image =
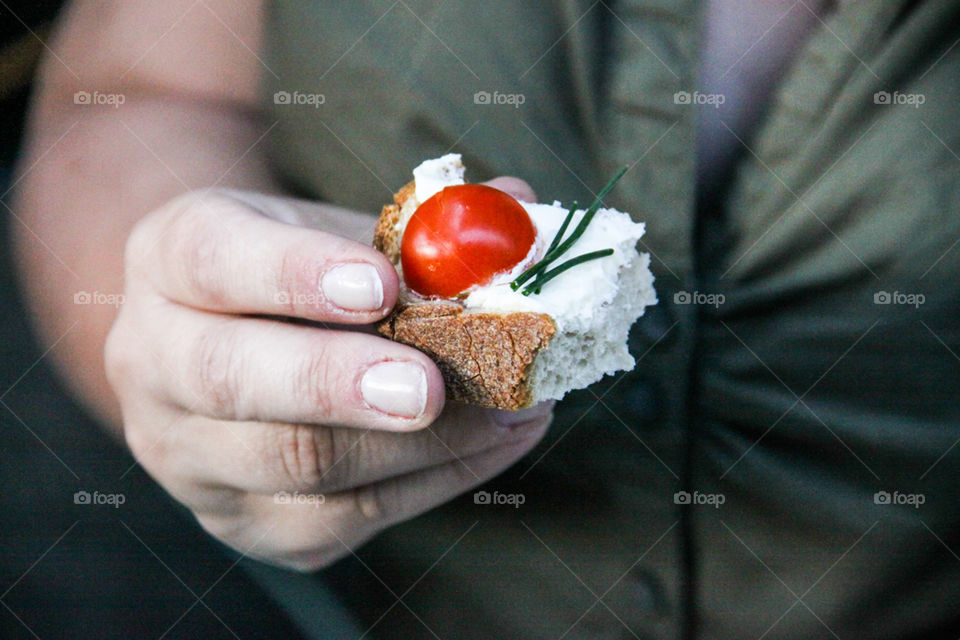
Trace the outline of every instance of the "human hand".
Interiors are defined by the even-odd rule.
[[[185,194],[143,218],[132,231],[126,248],[126,301],[108,338],[105,356],[108,376],[122,407],[125,438],[135,457],[166,490],[190,509],[208,532],[228,545],[265,561],[301,570],[313,570],[329,564],[381,530],[442,503],[501,472],[535,445],[551,421],[549,404],[522,412],[500,412],[453,404],[444,409],[444,387],[438,368],[423,353],[365,332],[365,326],[387,316],[396,300],[399,283],[393,266],[369,245],[349,239],[371,235],[373,218],[327,205],[246,192],[215,191]],[[534,196],[523,182],[505,177],[488,183],[528,199]],[[279,491],[294,495],[290,501],[276,500]]]

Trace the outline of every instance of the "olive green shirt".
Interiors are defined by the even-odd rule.
[[[480,2],[278,0],[271,3],[264,89],[274,167],[291,189],[310,197],[376,213],[421,161],[451,151],[462,153],[473,182],[508,173],[528,180],[543,199],[586,201],[621,164],[633,167],[606,201],[648,223],[641,249],[651,252],[659,300],[635,326],[630,342],[638,367],[568,396],[543,444],[484,491],[523,495],[523,505],[476,504],[473,493],[388,531],[326,573],[370,637],[515,638],[889,638],[930,637],[957,627],[960,605],[960,416],[960,82],[960,4],[942,1],[858,0],[839,2],[806,39],[748,140],[723,194],[695,193],[695,136],[698,108],[676,94],[697,91],[702,4],[683,0]]]

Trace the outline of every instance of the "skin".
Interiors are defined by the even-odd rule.
[[[224,1],[79,0],[69,7],[43,67],[17,183],[15,242],[21,283],[38,336],[73,394],[113,433],[124,438],[139,463],[219,540],[256,558],[299,570],[315,570],[331,563],[384,528],[444,502],[504,470],[538,443],[550,421],[549,405],[513,414],[444,404],[444,387],[436,366],[419,351],[373,336],[369,324],[388,315],[399,291],[396,272],[387,260],[370,247],[371,215],[282,196],[256,144],[267,129],[257,114],[257,85],[262,68],[254,55],[261,37],[263,7],[256,0]],[[366,370],[387,360],[421,368],[426,381],[426,407],[415,418],[385,413],[365,401],[359,383]],[[384,298],[377,308],[345,311],[317,292],[322,275],[341,264],[370,264],[379,276]],[[124,95],[121,108],[73,104],[76,90]],[[123,306],[73,304],[77,291],[125,294]],[[529,186],[514,177],[488,182],[522,199],[535,199]],[[322,503],[276,504],[277,491],[325,496]]]

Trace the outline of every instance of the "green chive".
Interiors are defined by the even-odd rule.
[[[569,225],[578,206],[578,202],[574,200],[561,226],[548,249],[545,253],[545,255],[549,255],[559,244]]]
[[[512,282],[510,286],[515,291],[529,279],[543,272],[550,262],[548,258],[556,248],[563,236],[572,219],[577,207],[577,202],[574,201],[559,229],[555,235],[551,243],[545,252],[542,260],[525,271]]]
[[[594,252],[586,255],[594,257],[583,260],[570,264],[573,260],[545,274],[544,273],[549,264],[557,259],[573,246],[583,234],[602,204],[602,200],[630,167],[624,166],[618,172],[601,190],[585,213],[580,222],[566,240],[562,239],[576,210],[578,203],[574,202],[561,226],[541,260],[518,276],[510,285],[514,292],[530,279],[536,277],[536,281],[521,293],[528,296],[531,292],[538,293],[540,288],[545,281],[544,276],[550,274],[550,279],[571,267],[591,259],[604,256],[596,255],[608,251],[612,253],[612,249]],[[538,281],[541,286],[536,286]]]
[[[545,259],[540,261],[540,262],[532,266],[510,283],[510,287],[515,291],[527,281],[544,270],[548,264]]]
[[[550,261],[554,260],[567,251],[583,234],[602,204],[602,199],[612,190],[614,186],[630,167],[624,166],[607,184],[599,193],[594,201],[585,213],[579,224],[566,240],[555,249],[552,256],[548,254],[544,259]]]

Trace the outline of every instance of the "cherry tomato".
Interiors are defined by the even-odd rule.
[[[408,222],[401,243],[401,262],[405,281],[408,287],[422,296],[452,298],[476,285],[487,285],[497,274],[511,270],[527,256],[535,241],[536,233],[527,211],[511,196],[490,186],[473,184],[446,187],[432,196],[417,209]]]

